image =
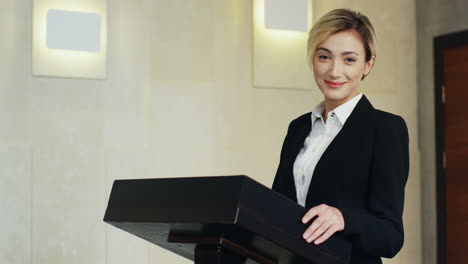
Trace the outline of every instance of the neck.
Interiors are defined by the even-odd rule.
[[[322,115],[324,122],[326,122],[328,115],[328,113],[338,107],[347,102],[359,94],[359,92],[356,92],[356,93],[342,100],[332,100],[325,98],[324,101],[324,111]]]

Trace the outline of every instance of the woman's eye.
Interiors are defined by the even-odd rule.
[[[346,58],[345,61],[349,63],[352,63],[356,61],[355,59],[351,58]]]
[[[325,60],[329,58],[327,55],[320,55],[317,57],[321,60]]]

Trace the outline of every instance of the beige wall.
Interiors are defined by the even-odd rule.
[[[464,30],[468,30],[468,16],[466,16],[466,10],[468,10],[468,1],[464,0],[453,0],[449,1],[439,0],[417,0],[417,22],[418,60],[417,64],[418,70],[418,111],[419,143],[421,151],[421,173],[422,195],[423,241],[423,259],[425,264],[435,264],[437,255],[436,212],[436,193],[435,148],[434,80],[433,37]]]
[[[251,84],[251,5],[249,0],[176,0],[166,1],[136,0],[132,1],[114,0],[108,2],[109,27],[108,74],[107,80],[88,80],[37,78],[31,77],[31,0],[2,0],[0,31],[0,156],[0,263],[190,263],[185,260],[103,223],[102,219],[112,181],[118,178],[172,177],[181,176],[247,174],[265,185],[270,185],[278,162],[280,149],[289,120],[312,109],[321,99],[318,91],[308,91],[253,88]],[[375,25],[378,35],[378,62],[362,89],[376,107],[402,115],[408,123],[411,137],[411,175],[408,183],[405,213],[406,241],[404,249],[396,258],[385,263],[421,263],[420,200],[420,183],[417,120],[416,49],[415,7],[413,1],[354,0],[340,1],[314,0],[314,15],[319,16],[333,8],[350,7],[367,13]]]

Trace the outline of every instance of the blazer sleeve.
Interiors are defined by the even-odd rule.
[[[369,187],[369,194],[366,209],[346,208],[339,208],[343,215],[345,223],[344,231],[344,235],[350,237],[353,245],[353,251],[357,250],[367,255],[391,258],[396,255],[403,246],[404,236],[402,217],[404,203],[405,187],[407,181],[409,170],[409,140],[407,127],[404,120],[398,116],[391,115],[383,119],[378,126],[373,153],[373,159],[370,166]]]
[[[274,180],[272,187],[272,190],[274,190],[278,192],[282,193],[286,192],[283,190],[284,182],[284,178],[282,174],[284,174],[285,170],[284,165],[285,167],[285,161],[286,149],[289,142],[292,129],[296,120],[294,120],[289,124],[286,136],[283,142],[282,148],[280,154],[280,160],[276,174]]]

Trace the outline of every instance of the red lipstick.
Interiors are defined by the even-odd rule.
[[[337,89],[335,88],[339,88],[345,84],[345,82],[334,82],[326,80],[325,81],[325,82],[329,87]]]

